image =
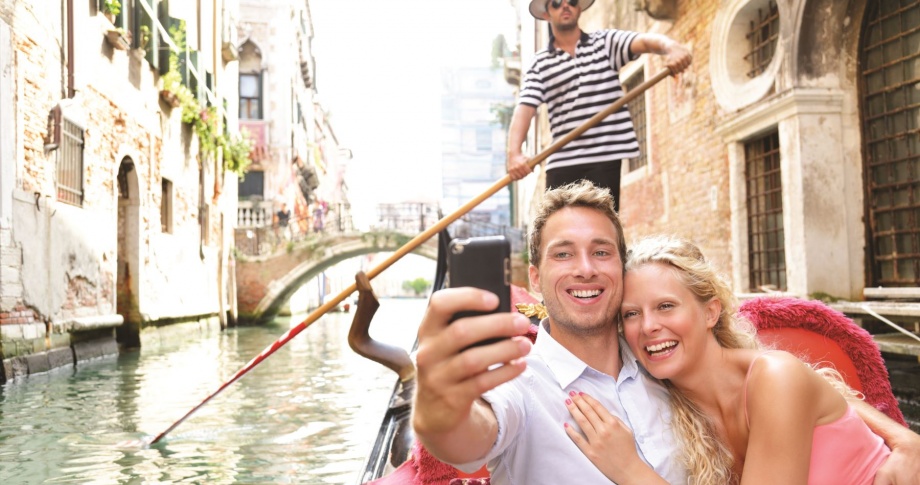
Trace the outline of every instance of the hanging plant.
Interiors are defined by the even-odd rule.
[[[101,5],[101,9],[103,13],[110,21],[114,21],[114,18],[120,13],[121,9],[121,2],[118,0],[104,0]]]

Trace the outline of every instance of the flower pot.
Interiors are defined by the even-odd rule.
[[[165,89],[160,91],[160,96],[163,101],[167,104],[174,108],[180,105],[181,101],[177,95],[171,91]]]
[[[121,50],[126,50],[130,48],[130,41],[131,43],[130,35],[123,31],[118,29],[111,29],[106,32],[105,36],[107,41],[114,49]]]

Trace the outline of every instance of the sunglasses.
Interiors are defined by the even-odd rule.
[[[564,2],[567,2],[569,6],[574,7],[578,6],[578,0],[552,0],[547,4],[554,9],[560,8]]]

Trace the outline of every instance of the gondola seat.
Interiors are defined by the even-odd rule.
[[[820,365],[827,363],[834,366],[850,387],[864,394],[865,401],[897,422],[907,426],[892,390],[888,373],[878,347],[869,333],[843,314],[816,300],[805,300],[788,297],[760,297],[743,302],[738,312],[752,322],[757,329],[758,337],[762,343],[794,354],[804,361]]]

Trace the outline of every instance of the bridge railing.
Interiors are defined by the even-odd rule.
[[[289,244],[300,242],[312,237],[354,231],[349,205],[345,204],[329,204],[321,217],[321,223],[317,224],[315,215],[309,214],[302,216],[292,215],[286,226],[279,225],[274,219],[274,204],[269,201],[239,201],[237,225],[234,236],[236,251],[248,256],[259,256],[285,250]]]
[[[377,209],[377,221],[373,228],[380,230],[398,231],[408,234],[415,234],[420,233],[432,226],[441,218],[439,205],[424,203],[396,203],[394,204],[378,204]],[[474,213],[465,215],[450,225],[448,229],[452,237],[474,237],[498,235],[504,235],[511,243],[512,252],[520,253],[526,247],[525,240],[526,235],[523,229],[507,226],[477,219],[488,215]]]

